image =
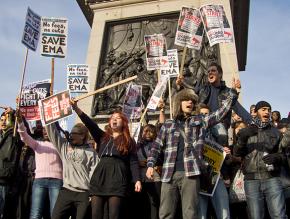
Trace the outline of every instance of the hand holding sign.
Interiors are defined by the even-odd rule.
[[[232,81],[232,88],[236,90],[238,92],[240,92],[241,86],[240,80],[239,79],[235,79],[233,76]]]
[[[82,113],[82,110],[79,108],[77,104],[78,100],[77,100],[73,98],[71,98],[69,102],[73,110],[79,115],[83,114]]]
[[[23,122],[22,118],[22,114],[20,110],[21,109],[17,109],[16,112],[16,116],[18,123],[22,123]]]
[[[184,78],[184,77],[185,76],[179,75],[176,80],[176,84],[177,86],[181,86],[183,82]]]

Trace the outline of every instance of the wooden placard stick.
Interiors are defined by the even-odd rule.
[[[182,58],[180,67],[179,76],[183,76],[183,72],[185,60],[187,51],[187,47],[184,47],[183,50]]]
[[[159,83],[161,79],[161,73],[160,69],[157,69],[157,82]]]
[[[54,83],[54,68],[55,64],[55,60],[54,56],[51,60],[51,84],[50,91],[50,95],[53,95]]]
[[[169,95],[169,101],[170,115],[170,119],[172,119],[172,99],[171,94],[172,96],[171,87],[170,76],[168,80]]]
[[[26,67],[28,55],[28,51],[29,51],[27,47],[26,49],[24,63],[23,68],[21,80],[19,92],[19,101],[17,101],[16,109],[19,109],[19,105],[21,101],[22,89],[24,81],[25,74],[26,70]],[[18,120],[16,116],[15,123],[13,133],[13,137],[17,136],[16,135],[16,129]]]
[[[83,95],[81,95],[75,98],[76,101],[78,101],[86,98],[98,93],[100,93],[106,90],[114,87],[128,82],[133,80],[137,78],[136,74],[135,76],[130,77],[126,79],[120,81],[104,87],[91,92]]]

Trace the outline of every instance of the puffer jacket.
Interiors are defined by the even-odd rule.
[[[278,129],[270,125],[269,125],[263,129],[259,128],[257,134],[248,138],[246,146],[244,146],[238,143],[236,147],[236,151],[237,155],[242,154],[246,151],[246,155],[243,158],[243,172],[245,176],[244,180],[267,179],[273,177],[279,176],[280,170],[280,164],[274,164],[274,170],[269,170],[269,169],[262,159],[265,155],[265,153],[271,154],[272,153],[279,153],[279,144],[281,140],[281,134]]]

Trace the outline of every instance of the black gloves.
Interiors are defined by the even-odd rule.
[[[255,126],[250,126],[246,128],[240,130],[238,134],[238,139],[241,144],[246,144],[249,137],[256,135],[258,132],[258,128]]]
[[[265,163],[266,164],[270,165],[271,164],[278,164],[282,162],[283,156],[281,153],[272,153],[274,154],[269,154],[263,157],[262,159]]]

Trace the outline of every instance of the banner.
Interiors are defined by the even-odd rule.
[[[26,17],[23,35],[22,38],[22,42],[27,48],[33,50],[31,51],[36,51],[40,35],[40,29],[41,21],[41,17],[34,12],[28,7]]]
[[[177,77],[179,74],[179,69],[178,54],[177,49],[173,49],[171,50],[167,50],[168,60],[168,65],[166,66],[161,65],[160,71],[161,75],[161,80],[163,80],[163,78],[173,77]]]
[[[203,150],[203,157],[204,161],[206,164],[206,170],[203,171],[200,177],[200,186],[201,188],[200,193],[205,195],[212,196],[213,196],[216,187],[220,176],[220,170],[226,155],[224,151],[222,146],[215,142],[210,140],[211,139],[206,139],[205,142]]]
[[[201,46],[204,30],[202,21],[201,16],[199,10],[194,8],[182,7],[179,18],[175,40],[175,44],[184,47],[186,47],[198,50],[202,47]]]
[[[166,40],[163,34],[156,34],[152,35],[145,35],[144,38],[145,45],[146,51],[146,56],[147,70],[153,70],[160,69],[161,65],[168,65],[167,51]]]
[[[52,123],[69,116],[72,115],[72,109],[69,103],[70,97],[69,91],[67,90],[51,96],[45,99],[39,101],[39,106],[41,114],[41,119],[42,123],[44,126]]]
[[[142,85],[138,85],[131,83],[130,83],[127,89],[124,102],[123,105],[123,112],[129,120],[135,119],[139,119],[141,117],[142,105]]]
[[[67,88],[70,92],[71,93],[88,93],[89,91],[89,66],[85,64],[70,64],[68,65],[67,66]]]
[[[230,43],[228,42],[233,42],[233,33],[231,29],[227,18],[224,9],[222,5],[205,5],[200,8],[200,11],[205,29],[209,40],[210,46],[223,42]]]
[[[31,121],[40,120],[40,114],[38,105],[38,101],[42,99],[44,99],[50,95],[50,90],[51,82],[48,78],[48,80],[45,80],[31,83],[22,87],[21,99],[19,104],[21,113],[27,119],[25,120]]]
[[[68,22],[66,18],[48,18],[42,17],[41,22],[41,33],[42,31],[41,40],[41,55],[45,56],[50,57],[64,58],[66,56],[67,44],[67,42]]]
[[[166,89],[167,84],[167,80],[161,80],[156,86],[156,87],[151,97],[147,106],[148,109],[153,110],[155,111],[161,98],[163,94]]]

